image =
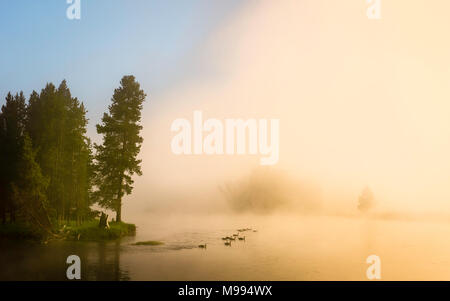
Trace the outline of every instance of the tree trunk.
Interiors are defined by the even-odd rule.
[[[117,207],[116,212],[116,222],[121,222],[121,207],[122,191],[123,177],[121,177],[120,182],[118,193]]]
[[[123,179],[125,171],[126,170],[121,170],[120,182],[119,186],[118,197],[117,207],[116,214],[116,222],[121,222],[121,203],[122,195]],[[125,132],[123,136],[122,153],[122,158],[124,157],[126,149],[126,141]]]
[[[108,216],[107,214],[106,216],[106,214],[102,212],[99,223],[99,227],[103,229],[107,228],[108,229],[109,229]]]
[[[119,198],[117,207],[116,212],[116,222],[121,222],[121,198]]]

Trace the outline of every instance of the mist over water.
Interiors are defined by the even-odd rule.
[[[174,88],[148,106],[147,111],[158,108],[158,113],[145,120],[143,156],[144,176],[136,181],[136,193],[125,202],[125,212],[133,219],[141,220],[138,239],[159,239],[173,242],[155,254],[148,252],[143,262],[154,262],[153,272],[141,268],[134,276],[142,280],[149,276],[162,279],[293,280],[366,280],[366,258],[372,254],[381,256],[384,280],[448,279],[449,247],[444,238],[449,231],[450,134],[448,72],[450,44],[440,38],[450,23],[441,10],[449,3],[440,0],[439,6],[426,6],[424,0],[414,3],[405,11],[400,3],[385,3],[384,19],[376,24],[365,19],[363,3],[359,11],[355,4],[325,1],[287,1],[250,3],[214,34],[195,58],[201,67],[208,66],[209,75],[197,75]],[[222,120],[229,118],[278,118],[280,122],[280,161],[268,172],[277,176],[266,182],[277,187],[275,195],[267,196],[262,189],[248,190],[261,197],[280,201],[267,210],[241,210],[230,202],[223,190],[229,182],[238,186],[251,181],[253,172],[260,170],[258,156],[174,156],[169,147],[174,133],[170,132],[171,123],[178,118],[192,119],[194,110],[202,110],[204,117]],[[246,225],[260,228],[245,243],[226,249],[219,237]],[[358,197],[367,185],[375,195],[375,207],[363,217],[357,209]],[[199,251],[195,246],[206,241],[211,245],[206,252]],[[423,21],[419,28],[414,16],[420,16]]]
[[[213,33],[191,59],[197,64],[184,69],[185,79],[153,99],[151,94],[144,113],[143,177],[137,178],[134,193],[125,202],[125,212],[132,218],[134,212],[168,208],[179,211],[226,210],[227,206],[219,188],[226,183],[245,180],[259,165],[260,155],[174,155],[169,147],[176,133],[170,131],[172,122],[178,118],[193,119],[194,110],[201,110],[205,119],[239,118],[244,119],[276,118],[280,120],[280,161],[272,168],[288,175],[294,181],[315,187],[321,193],[317,197],[325,212],[356,214],[357,199],[363,188],[369,186],[375,194],[377,212],[404,214],[449,213],[450,151],[449,90],[446,84],[450,62],[447,55],[450,45],[441,38],[449,21],[442,13],[449,4],[443,1],[431,6],[422,1],[410,5],[407,13],[399,3],[386,3],[384,18],[377,23],[366,20],[364,3],[331,3],[327,1],[287,1],[250,2]],[[419,12],[422,20],[420,29],[414,18]],[[426,41],[427,47],[417,44],[418,40]]]

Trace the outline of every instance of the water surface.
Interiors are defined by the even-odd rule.
[[[367,256],[374,254],[381,258],[383,280],[450,280],[450,224],[441,222],[393,221],[337,217],[309,217],[292,215],[254,216],[238,216],[216,215],[203,216],[185,215],[147,215],[136,221],[138,228],[136,237],[127,238],[117,242],[54,242],[47,245],[38,245],[27,243],[0,242],[0,280],[64,280],[67,266],[66,257],[73,254],[80,256],[82,263],[82,279],[87,280],[366,280]],[[246,227],[258,230],[243,233],[246,237],[245,241],[235,241],[231,247],[225,246],[221,237],[237,233],[237,229]],[[134,246],[135,241],[158,240],[166,243],[161,246]],[[207,244],[206,250],[198,248],[198,244]]]

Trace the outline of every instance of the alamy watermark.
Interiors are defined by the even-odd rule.
[[[66,11],[66,15],[69,20],[80,20],[81,18],[81,0],[66,0],[69,5]]]
[[[81,18],[81,0],[66,0],[67,4],[69,4],[66,11],[66,15],[69,20],[80,20]],[[365,0],[368,5],[366,12],[366,14],[368,18],[373,20],[377,20],[381,19],[381,0]]]
[[[240,119],[225,119],[224,121],[212,118],[203,121],[203,115],[201,111],[194,111],[193,116],[193,123],[186,119],[182,118],[174,120],[171,126],[171,131],[178,133],[172,138],[171,145],[171,149],[174,154],[179,155],[200,155],[204,154],[209,155],[243,155],[247,154],[252,155],[261,155],[260,162],[261,165],[273,165],[277,163],[279,159],[279,132],[280,124],[279,119],[250,119],[246,120]]]
[[[81,278],[81,261],[79,256],[75,255],[71,255],[67,257],[66,263],[71,265],[67,268],[66,273],[66,275],[67,279],[72,280],[80,280]]]
[[[367,268],[366,275],[366,277],[370,280],[380,280],[381,278],[381,260],[379,256],[375,255],[371,255],[366,259],[366,263],[371,265]]]
[[[373,20],[377,20],[381,19],[381,0],[366,0],[366,3],[370,5],[368,7],[366,13],[366,14],[368,18]]]

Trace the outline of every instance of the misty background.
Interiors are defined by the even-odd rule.
[[[274,196],[257,189],[270,203],[281,200],[277,210],[290,210],[294,207],[300,212],[319,212],[333,214],[357,214],[358,195],[368,185],[374,193],[377,212],[450,214],[450,164],[449,43],[446,32],[450,22],[446,14],[450,6],[447,1],[383,2],[381,20],[368,20],[365,1],[340,2],[317,0],[267,1],[197,1],[173,4],[154,1],[112,2],[108,1],[82,1],[81,21],[70,21],[65,18],[65,1],[49,1],[44,4],[27,1],[0,4],[0,36],[7,42],[1,51],[0,104],[4,103],[7,91],[26,87],[25,94],[45,85],[42,78],[58,82],[65,78],[73,94],[86,103],[90,125],[89,136],[96,137],[95,126],[109,102],[111,93],[123,74],[134,74],[148,95],[143,114],[142,177],[137,178],[133,194],[124,199],[124,217],[128,219],[146,212],[211,212],[232,210],[223,188],[233,184],[234,190],[245,189],[254,178],[255,171],[264,174],[256,182],[269,187]],[[280,119],[280,160],[276,166],[261,170],[258,156],[177,156],[171,153],[170,142],[174,134],[170,130],[171,122],[178,118],[192,119],[193,110],[201,110],[205,118]]]

